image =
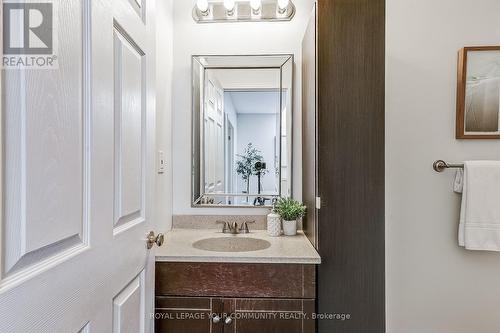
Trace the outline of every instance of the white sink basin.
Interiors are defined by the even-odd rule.
[[[197,249],[208,251],[219,252],[247,252],[263,250],[268,248],[272,245],[268,241],[260,239],[244,237],[221,237],[219,238],[209,238],[200,240],[193,243],[193,247]]]

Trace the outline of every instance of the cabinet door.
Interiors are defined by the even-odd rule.
[[[155,333],[175,333],[179,332],[200,333],[223,333],[223,324],[222,320],[214,320],[214,316],[221,313],[223,309],[222,299],[187,297],[162,297],[156,296]]]
[[[311,319],[311,315],[314,311],[315,305],[313,299],[224,299],[224,312],[231,315],[232,320],[229,324],[225,322],[225,328],[224,333],[274,333],[278,332],[291,333],[311,333],[315,332],[315,322]]]

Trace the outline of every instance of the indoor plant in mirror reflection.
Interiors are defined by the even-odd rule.
[[[306,206],[299,202],[291,198],[280,198],[276,206],[276,210],[283,220],[283,231],[286,236],[293,236],[297,234],[297,226],[298,220],[304,216],[306,212]]]
[[[254,147],[252,143],[249,143],[246,147],[243,154],[237,154],[238,158],[239,158],[236,162],[236,171],[238,175],[242,178],[245,183],[246,191],[247,195],[250,191],[250,179],[252,175],[258,175],[260,172],[260,177],[264,176],[268,171],[259,167],[263,162],[263,157],[260,151]],[[248,202],[248,196],[247,199]]]

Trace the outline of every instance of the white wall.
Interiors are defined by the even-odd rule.
[[[156,14],[157,54],[156,58],[157,64],[157,94],[156,98],[157,108],[156,120],[157,128],[157,150],[161,150],[165,153],[166,161],[166,173],[156,175],[156,190],[155,217],[161,229],[158,232],[169,230],[172,224],[172,177],[173,173],[172,154],[172,131],[171,127],[172,109],[172,95],[173,47],[173,0],[161,0],[156,2]]]
[[[485,333],[500,332],[500,253],[475,252],[465,251],[457,246],[457,234],[459,211],[459,196],[453,193],[451,187],[455,172],[435,173],[431,167],[434,160],[441,159],[458,162],[470,159],[500,159],[500,141],[458,141],[454,139],[457,51],[463,46],[500,44],[500,24],[498,18],[500,4],[499,0],[387,0],[387,188],[386,192],[387,240],[387,333]]]
[[[275,193],[278,186],[276,179],[276,174],[274,169],[275,159],[275,138],[277,134],[279,139],[278,129],[276,128],[277,122],[277,114],[238,114],[238,132],[237,155],[243,155],[248,144],[252,143],[254,148],[258,149],[263,157],[263,161],[267,163],[268,174],[263,175],[261,181],[263,193]],[[256,194],[258,187],[258,177],[253,175],[250,179],[250,193]],[[237,175],[238,192],[246,191],[246,182],[242,179],[240,175]],[[239,160],[237,156],[235,160]]]
[[[297,8],[297,13],[292,22],[195,24],[191,16],[195,0],[174,0],[174,83],[173,87],[174,101],[173,121],[174,139],[173,143],[174,167],[173,201],[174,207],[174,214],[208,214],[212,215],[229,214],[243,215],[248,214],[267,214],[268,210],[251,208],[245,209],[191,208],[191,59],[192,55],[214,54],[218,55],[247,54],[290,53],[295,54],[295,77],[294,142],[301,142],[301,89],[300,85],[301,69],[301,42],[314,0],[293,0]],[[301,195],[300,167],[301,163],[301,147],[296,144],[294,154],[295,158],[294,169],[295,180],[294,185],[295,196],[300,199]]]

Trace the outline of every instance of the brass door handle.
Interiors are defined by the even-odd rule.
[[[159,248],[160,247],[163,245],[164,241],[164,234],[161,234],[161,233],[155,236],[155,234],[152,230],[147,237],[147,248],[150,249],[156,244]]]

